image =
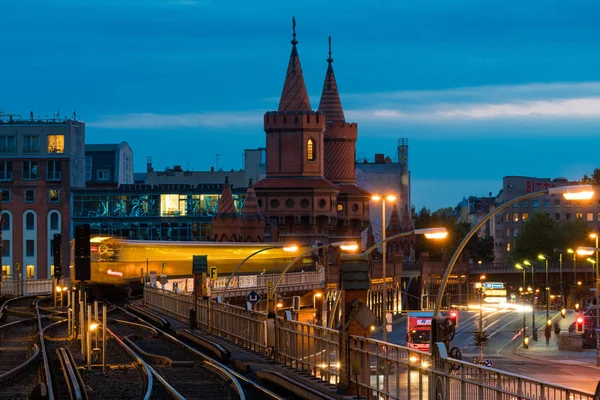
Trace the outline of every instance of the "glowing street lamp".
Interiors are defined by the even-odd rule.
[[[546,322],[550,321],[549,314],[549,303],[550,297],[549,278],[548,259],[549,258],[544,255],[540,254],[539,256],[538,254],[538,259],[543,260],[545,260],[546,282],[545,288],[546,306]]]
[[[481,221],[472,228],[467,234],[456,250],[449,263],[441,282],[436,301],[434,312],[434,317],[439,317],[441,305],[449,277],[460,254],[474,234],[492,217],[502,211],[521,201],[544,195],[561,195],[568,200],[584,200],[591,199],[595,194],[593,185],[573,185],[571,186],[565,186],[549,188],[546,190],[530,193],[517,197],[498,206],[484,217]]]

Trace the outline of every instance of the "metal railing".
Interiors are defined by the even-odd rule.
[[[23,296],[43,294],[51,294],[53,289],[53,279],[28,279],[26,280],[22,279],[18,276],[15,277],[11,276],[2,276],[0,283],[0,295],[6,295]]]
[[[447,354],[444,344],[437,344],[433,355],[401,346],[362,337],[350,336],[350,364],[354,363],[357,374],[350,376],[351,382],[356,385],[361,395],[367,396],[376,393],[377,398],[402,399],[422,399],[427,398],[451,400],[515,400],[519,399],[568,400],[594,400],[594,394],[584,392],[495,369],[451,358]]]
[[[277,318],[276,328],[277,334],[277,359],[285,365],[333,384],[339,384],[341,364],[339,347],[340,343],[339,331],[283,318]]]

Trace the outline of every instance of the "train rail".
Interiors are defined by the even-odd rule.
[[[217,361],[158,328],[152,326],[138,317],[121,308],[117,307],[114,312],[110,314],[109,324],[111,331],[130,346],[132,350],[147,362],[157,381],[162,384],[162,390],[166,391],[172,398],[181,399],[197,399],[209,397],[213,399],[282,399],[282,398]]]

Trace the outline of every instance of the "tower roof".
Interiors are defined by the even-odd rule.
[[[278,111],[283,112],[311,111],[310,103],[304,79],[297,49],[296,31],[295,30],[296,24],[294,16],[293,18],[293,40],[291,41],[292,47],[284,85],[278,109]]]
[[[256,196],[254,188],[252,183],[252,179],[250,179],[245,199],[244,205],[242,211],[242,217],[245,219],[251,219],[262,220],[263,216],[261,215]]]
[[[237,213],[236,212],[231,189],[229,182],[228,177],[225,177],[225,182],[219,203],[217,213],[217,217],[235,217]]]
[[[322,93],[318,110],[326,116],[326,121],[339,122],[345,122],[345,118],[342,106],[332,65],[333,59],[331,49],[331,37],[329,37],[329,56],[327,60],[328,66],[324,83]]]
[[[396,203],[394,203],[391,215],[390,214],[390,219],[386,232],[400,232],[401,230],[401,224],[400,217],[398,212]]]
[[[402,231],[410,231],[414,229],[412,220],[411,219],[410,211],[408,205],[405,205],[403,213],[402,221],[401,225],[402,229]]]

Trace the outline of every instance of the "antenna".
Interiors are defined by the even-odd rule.
[[[216,156],[216,170],[219,171],[219,158],[220,154],[217,153]]]

